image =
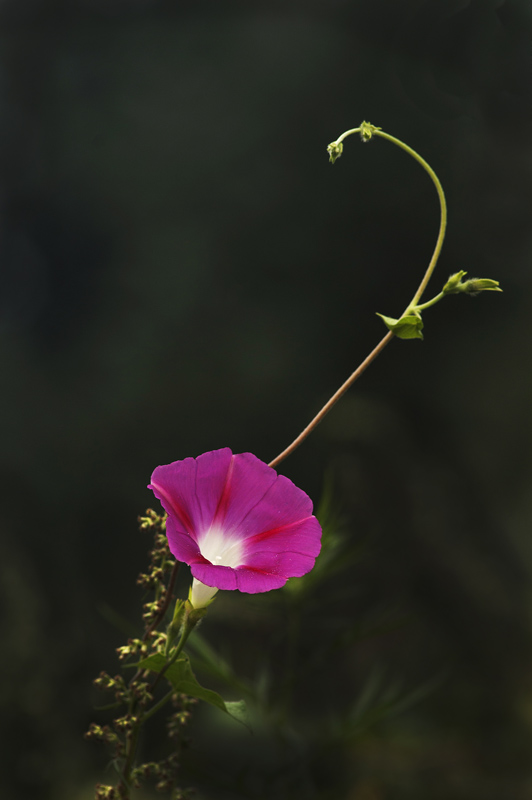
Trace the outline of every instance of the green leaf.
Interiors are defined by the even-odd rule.
[[[218,679],[223,681],[236,692],[256,701],[255,692],[252,686],[248,685],[237,677],[232,667],[196,630],[191,637],[188,643],[188,647],[194,652],[191,658],[191,663]]]
[[[175,691],[204,701],[226,713],[247,726],[245,700],[225,702],[218,693],[201,686],[197,680],[191,668],[188,656],[183,654],[167,668],[164,674]],[[138,668],[150,670],[157,673],[161,672],[166,667],[167,659],[161,654],[153,654],[138,663]]]
[[[225,701],[227,713],[242,724],[249,728],[249,722],[246,703],[243,699],[238,701]]]
[[[395,334],[399,339],[423,339],[423,335],[421,332],[424,326],[420,314],[409,314],[404,316],[399,319],[390,318],[381,314],[376,314],[382,318],[387,328]]]

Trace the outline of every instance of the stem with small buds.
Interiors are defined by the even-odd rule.
[[[383,138],[397,145],[418,161],[431,178],[437,190],[440,206],[440,224],[438,236],[433,254],[423,278],[402,317],[419,314],[419,311],[432,305],[443,297],[443,293],[422,306],[418,305],[437,263],[442,248],[447,222],[447,209],[444,192],[438,177],[427,162],[415,151],[399,139],[388,134],[370,123],[363,122],[360,126],[346,131],[327,147],[332,164],[343,153],[343,141],[352,134],[360,133],[362,140],[366,142],[376,136]],[[347,391],[367,368],[377,357],[394,336],[394,332],[390,330],[328,401],[292,443],[269,463],[269,467],[275,467],[293,452],[316,427],[335,404]]]

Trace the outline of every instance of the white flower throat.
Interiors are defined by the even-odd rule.
[[[214,565],[224,566],[235,568],[242,564],[242,542],[229,536],[219,527],[213,526],[204,532],[198,543],[199,545],[201,554]]]

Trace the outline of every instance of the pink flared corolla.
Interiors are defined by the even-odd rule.
[[[289,480],[250,453],[233,455],[229,447],[155,468],[149,486],[168,514],[166,526],[170,550],[177,560],[189,564],[194,578],[193,605],[202,605],[212,597],[217,589],[257,593],[279,588],[291,577],[302,576],[312,569],[321,546],[321,526],[312,513],[312,503],[309,497]],[[214,586],[214,591],[205,588]]]

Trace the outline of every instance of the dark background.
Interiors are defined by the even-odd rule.
[[[531,346],[532,4],[526,0],[290,0],[266,2],[127,0],[3,0],[0,6],[1,215],[0,316],[2,538],[0,542],[2,757],[0,792],[4,800],[87,800],[105,768],[105,755],[81,736],[93,718],[91,680],[101,669],[116,671],[114,648],[124,640],[116,620],[138,625],[141,599],[135,581],[150,543],[136,527],[136,516],[154,501],[146,487],[154,466],[227,445],[269,461],[285,447],[384,333],[375,311],[397,317],[411,298],[431,255],[438,229],[438,203],[431,181],[414,161],[388,142],[348,139],[342,159],[331,167],[325,148],[337,135],[366,119],[410,144],[433,165],[446,191],[450,213],[443,255],[426,297],[436,294],[449,274],[460,270],[501,281],[505,294],[451,298],[425,313],[425,342],[394,341],[321,427],[280,469],[318,501],[327,474],[352,547],[365,546],[365,558],[341,574],[342,603],[322,598],[319,630],[372,618],[407,620],[399,629],[344,647],[299,698],[306,726],[356,699],[377,662],[408,693],[436,678],[436,687],[402,714],[343,739],[336,756],[315,757],[291,796],[356,800],[529,798],[532,784],[532,711],[530,607],[532,493]],[[257,674],[273,628],[284,621],[273,599],[223,597],[202,631],[207,639],[222,640],[237,669]],[[279,798],[265,782],[204,788],[205,798]],[[219,746],[207,717],[194,736],[212,778]],[[276,768],[257,736],[235,746],[252,765],[260,748],[264,775]]]

